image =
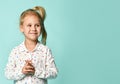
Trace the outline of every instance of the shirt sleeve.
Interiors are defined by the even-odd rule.
[[[17,58],[15,50],[12,50],[12,51],[8,59],[8,62],[5,69],[5,76],[9,79],[15,80],[19,80],[23,78],[24,78],[25,75],[22,73],[22,68],[18,67],[16,64]]]
[[[38,78],[43,78],[48,79],[49,77],[49,79],[58,77],[57,76],[58,70],[57,70],[55,62],[50,49],[45,50],[47,51],[45,60],[45,64],[42,64],[45,66],[41,68],[42,67],[36,67],[35,70],[35,74],[34,75]]]

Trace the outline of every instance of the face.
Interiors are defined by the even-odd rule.
[[[40,35],[41,30],[40,21],[39,23],[39,18],[37,16],[33,15],[28,15],[24,18],[23,22],[24,21],[23,23],[20,27],[20,31],[24,33],[26,41],[27,40],[37,41]]]

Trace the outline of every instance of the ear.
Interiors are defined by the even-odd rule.
[[[20,31],[23,33],[24,32],[23,27],[23,25],[20,25]]]

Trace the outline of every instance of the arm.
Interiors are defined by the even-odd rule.
[[[19,67],[21,66],[16,65],[16,62],[17,58],[14,50],[13,50],[10,55],[8,61],[8,62],[5,69],[5,75],[8,79],[19,80],[23,78],[24,78],[25,75],[22,73],[22,68]]]
[[[46,55],[47,55],[45,59],[45,62],[44,67],[40,68],[42,67],[36,68],[35,69],[35,74],[34,75],[38,78],[56,78],[58,72],[55,64],[54,59],[52,56],[51,52],[48,48],[47,51],[46,49],[47,53]]]

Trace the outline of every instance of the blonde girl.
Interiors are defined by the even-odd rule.
[[[14,48],[13,49],[10,54],[7,65],[6,64],[5,75],[8,79],[10,79],[14,80],[14,83],[17,84],[47,84],[47,79],[51,78],[55,78],[57,76],[57,72],[58,72],[56,67],[55,62],[50,49],[46,46],[45,45],[46,43],[47,33],[44,26],[44,22],[46,14],[44,8],[40,6],[37,6],[32,9],[25,10],[21,15],[20,18],[20,31],[24,34],[25,38],[25,40],[19,45]],[[40,36],[41,34],[41,41],[38,40],[38,39]]]

